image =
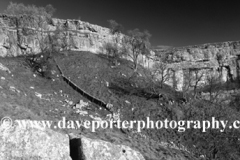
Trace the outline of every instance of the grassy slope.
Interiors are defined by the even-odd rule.
[[[1,102],[0,107],[0,118],[7,115],[11,116],[14,119],[39,119],[60,120],[63,116],[70,120],[92,119],[90,117],[77,114],[71,106],[64,101],[66,100],[70,100],[76,103],[80,100],[88,101],[88,100],[75,91],[64,82],[57,76],[58,72],[56,68],[52,68],[57,72],[53,76],[54,81],[37,76],[35,77],[31,70],[23,65],[23,60],[22,56],[17,58],[1,58],[0,62],[11,70],[11,74],[5,72],[0,69],[0,78],[4,76],[5,80],[0,79],[0,86],[3,86],[0,90],[0,98]],[[56,60],[63,70],[64,74],[68,76],[74,82],[80,87],[95,97],[107,103],[109,102],[113,104],[116,112],[119,108],[121,111],[121,119],[133,119],[132,114],[128,113],[132,111],[132,108],[141,107],[146,109],[153,107],[157,107],[157,102],[153,99],[146,99],[143,94],[151,92],[146,89],[147,82],[144,69],[140,68],[139,70],[140,74],[133,77],[132,80],[133,83],[123,83],[126,77],[130,77],[133,73],[131,67],[131,63],[125,60],[121,60],[119,66],[115,67],[111,67],[108,61],[104,56],[92,54],[88,52],[71,52],[69,53],[55,55]],[[84,128],[81,132],[91,138],[96,138],[105,140],[119,144],[125,144],[137,149],[148,159],[157,159],[166,158],[170,155],[175,156],[178,154],[184,154],[172,149],[167,149],[161,146],[153,140],[146,140],[138,136],[134,138],[115,129],[101,130],[95,133],[92,133]],[[91,103],[89,111],[88,109],[89,114],[102,117],[105,117],[108,113],[95,104]],[[79,130],[63,130],[60,132],[72,132],[79,133]],[[35,95],[36,92],[42,94],[45,99],[41,99]],[[11,90],[10,86],[13,86],[21,92]],[[164,93],[169,95],[171,91],[162,91]],[[122,77],[123,81],[116,81]],[[130,104],[126,102],[126,100],[130,102]],[[29,87],[35,87],[33,89]]]

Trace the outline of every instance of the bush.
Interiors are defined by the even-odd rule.
[[[199,156],[201,155],[205,155],[207,159],[216,159],[220,160],[231,159],[239,159],[240,154],[239,149],[239,145],[240,143],[238,139],[240,139],[239,130],[235,129],[231,129],[227,128],[223,133],[218,130],[214,129],[209,129],[204,133],[197,129],[191,129],[186,131],[183,135],[181,140],[185,145],[189,147],[192,152]],[[190,120],[211,120],[212,117],[214,117],[218,120],[227,120],[231,123],[239,118],[240,114],[237,110],[231,108],[227,105],[220,105],[212,103],[208,101],[200,100],[194,100],[188,104],[183,107],[185,115],[185,119]]]
[[[120,58],[126,53],[123,47],[118,46],[118,44],[114,43],[107,43],[103,45],[103,49],[108,57],[109,61],[115,65],[116,66],[118,62],[119,57]]]
[[[140,55],[149,55],[150,53],[150,42],[149,40],[151,36],[151,34],[146,30],[143,32],[136,28],[136,29],[128,31],[128,35],[123,38],[123,45],[130,50],[127,53],[129,58],[133,61],[134,65],[133,70],[134,68],[134,72],[137,72],[139,62],[138,62]]]
[[[42,53],[44,54],[30,55],[26,56],[25,59],[25,65],[30,68],[33,72],[41,76],[42,77],[49,79],[51,79],[51,74],[52,76],[51,69],[52,71],[52,66],[50,62],[51,57],[49,53]]]
[[[34,5],[25,5],[22,3],[16,3],[10,2],[10,3],[7,8],[4,12],[6,14],[14,15],[17,16],[22,15],[35,16],[52,17],[53,13],[57,10],[50,4],[46,5],[48,6],[42,7],[38,7]]]
[[[108,20],[109,25],[111,30],[111,32],[114,36],[114,34],[119,34],[123,32],[123,28],[124,29],[122,25],[118,23],[114,20]]]
[[[213,116],[217,120],[227,120],[230,125],[234,120],[238,120],[240,116],[239,107],[239,99],[237,95],[230,105],[235,105],[235,107],[231,107],[227,104],[223,105],[218,104],[199,98],[194,98],[194,97],[184,104],[174,102],[169,104],[169,99],[174,99],[165,93],[165,98],[153,99],[147,100],[145,96],[146,91],[142,93],[139,88],[135,89],[131,84],[134,84],[134,81],[130,81],[119,79],[119,81],[115,80],[113,81],[116,83],[115,90],[117,90],[120,96],[126,97],[132,103],[123,105],[124,109],[122,109],[122,120],[142,120],[146,121],[146,117],[150,117],[151,120],[155,121],[168,119],[169,121],[174,120],[187,120],[200,121],[207,120],[211,121]],[[146,128],[142,129],[141,134],[151,138],[158,142],[167,142],[176,145],[178,148],[187,150],[196,157],[204,157],[205,160],[228,160],[239,159],[240,155],[240,135],[238,129],[230,129],[227,127],[223,133],[216,129],[207,129],[206,132],[202,132],[202,126],[195,130],[192,125],[191,129],[187,129],[183,132],[178,132],[178,128],[174,129],[148,129]],[[135,94],[130,94],[130,90]]]

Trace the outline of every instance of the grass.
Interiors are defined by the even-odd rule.
[[[151,112],[160,110],[159,115],[166,111],[160,108],[159,104],[155,96],[159,93],[163,94],[173,99],[178,98],[179,94],[168,88],[159,88],[157,84],[150,87],[149,74],[144,68],[139,67],[139,74],[135,74],[132,69],[132,63],[126,60],[119,59],[119,65],[114,67],[109,64],[108,58],[103,55],[98,55],[87,52],[67,52],[53,55],[56,61],[62,69],[65,75],[78,86],[91,95],[107,103],[113,104],[114,112],[121,111],[121,120],[131,120],[143,118]],[[24,64],[25,57],[18,57],[14,58],[0,58],[0,62],[11,70],[11,74],[5,72],[0,69],[0,77],[4,77],[6,80],[0,79],[0,98],[1,102],[0,107],[0,118],[8,115],[14,119],[53,120],[55,121],[60,120],[64,117],[69,120],[78,120],[91,119],[89,115],[97,116],[104,118],[110,113],[103,109],[96,104],[92,103],[87,99],[65,83],[59,75],[60,73],[54,65],[54,61],[50,61],[53,65],[52,71],[56,74],[51,75],[51,79],[46,79],[33,73],[31,69]],[[174,149],[170,149],[163,147],[156,141],[150,137],[144,140],[138,133],[134,136],[127,131],[123,133],[118,129],[111,129],[99,130],[95,134],[86,129],[78,130],[66,129],[59,132],[71,133],[71,132],[83,134],[91,138],[95,138],[109,141],[114,143],[127,145],[138,150],[148,159],[153,159],[166,158],[171,155],[175,157],[187,154]],[[87,116],[83,116],[76,113],[72,106],[67,103],[67,101],[72,101],[77,104],[80,100],[90,103]],[[151,87],[156,88],[154,93]],[[41,94],[42,98],[37,97]]]

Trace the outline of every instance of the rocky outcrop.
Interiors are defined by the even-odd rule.
[[[72,148],[76,151],[72,154],[73,159],[96,160],[145,160],[145,159],[141,154],[140,152],[133,150],[129,147],[124,145],[116,145],[100,140],[96,140],[88,138],[84,136],[74,136],[74,134],[71,138],[71,144]]]
[[[13,16],[4,15],[0,15],[0,56],[16,56],[29,53],[37,53],[41,51],[41,44],[40,36],[45,33],[53,32],[58,30],[64,32],[64,38],[68,40],[68,43],[72,43],[69,49],[73,50],[86,51],[90,51],[96,53],[100,51],[103,44],[109,42],[117,41],[118,37],[110,33],[110,29],[78,20],[72,20],[54,19],[47,21],[43,21],[41,24],[41,28],[39,28],[39,22],[35,20],[30,19],[26,16],[18,17],[17,19]],[[25,29],[31,29],[40,32],[37,34],[32,34]]]
[[[69,139],[67,135],[65,135],[46,129],[39,127],[34,128],[30,123],[30,121],[26,121],[26,126],[21,125],[21,126],[17,124],[9,128],[9,123],[7,127],[3,125],[0,126],[0,160],[20,160],[18,159],[31,160],[35,159],[42,160],[71,160],[70,155],[69,143]]]
[[[227,42],[208,44],[199,45],[191,46],[187,47],[175,48],[168,50],[163,51],[155,50],[156,54],[161,61],[168,63],[168,68],[172,71],[170,81],[169,79],[168,83],[174,86],[174,82],[178,90],[183,90],[188,87],[190,79],[194,85],[196,77],[202,76],[199,84],[203,84],[207,82],[207,78],[210,76],[216,77],[223,82],[230,81],[239,80],[240,76],[240,41],[236,41],[234,42]]]
[[[36,121],[22,120],[15,121],[15,125],[11,127],[11,123],[10,119],[5,119],[0,128],[0,160],[17,160],[21,159],[28,160],[35,160],[33,159],[42,160],[83,160],[143,160],[145,159],[140,152],[134,150],[127,146],[123,145],[117,145],[107,142],[100,140],[96,140],[88,138],[82,135],[78,136],[72,134],[68,135],[55,132],[49,129],[45,126],[40,123],[36,123]]]
[[[61,41],[60,50],[67,49],[81,51],[90,51],[94,53],[104,52],[103,45],[108,42],[112,43],[113,42],[121,43],[121,40],[124,35],[112,35],[109,28],[102,27],[97,25],[90,24],[86,22],[78,20],[70,20],[54,19],[42,22],[40,30],[35,20],[28,20],[27,16],[18,17],[18,20],[15,16],[0,15],[0,56],[4,57],[7,56],[15,56],[33,53],[40,53],[43,47],[41,43],[43,41],[42,37],[50,32],[54,35],[58,31],[60,31],[58,39]],[[170,78],[165,82],[179,90],[183,90],[187,88],[191,88],[195,82],[193,81],[199,76],[195,73],[202,75],[203,74],[200,84],[205,84],[208,75],[213,75],[225,82],[239,79],[240,71],[240,41],[234,42],[225,42],[219,43],[198,45],[178,48],[156,49],[151,52],[151,56],[139,56],[139,63],[148,68],[153,69],[154,65],[160,61],[165,61],[168,65]],[[37,31],[37,33],[33,34],[28,30]],[[192,79],[192,83],[188,81]]]

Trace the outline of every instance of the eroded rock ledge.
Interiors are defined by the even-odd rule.
[[[168,67],[172,70],[172,74],[170,79],[168,83],[174,85],[175,80],[175,86],[180,90],[184,89],[187,84],[189,79],[194,79],[196,71],[200,74],[204,75],[201,80],[204,84],[208,75],[212,75],[219,76],[222,82],[240,80],[240,41],[234,41],[232,42],[227,42],[207,44],[198,45],[192,46],[175,48],[168,50],[155,50],[156,54],[159,59],[167,61]]]
[[[66,32],[67,38],[71,38],[73,42],[72,43],[71,50],[90,51],[95,53],[99,51],[104,43],[108,42],[112,42],[115,37],[114,35],[110,34],[110,29],[96,25],[90,24],[90,23],[78,20],[72,20],[68,19],[66,20],[53,18],[50,22],[44,21],[41,26],[44,32],[52,32],[58,30],[56,29]],[[34,21],[28,20],[29,24],[26,24],[25,20],[30,17],[24,16],[16,19],[16,17],[7,15],[0,15],[0,56],[4,57],[7,56],[16,56],[29,53],[40,53],[40,46],[39,41],[37,35],[26,34],[23,28],[37,29],[38,25]],[[17,19],[18,23],[15,23]]]

